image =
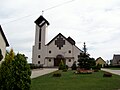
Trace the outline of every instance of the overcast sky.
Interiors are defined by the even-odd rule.
[[[76,44],[81,50],[83,46],[83,42],[87,42],[86,43],[88,49],[88,53],[93,57],[96,59],[96,58],[101,57],[105,60],[109,60],[113,58],[113,54],[119,54],[120,52],[120,37],[119,39],[120,33],[120,0],[0,0],[0,23],[7,38],[10,45],[10,48],[7,49],[13,48],[16,53],[18,52],[23,53],[28,57],[28,61],[31,62],[32,54],[32,46],[34,45],[35,35],[35,25],[34,21],[42,14],[41,11],[44,10],[44,12],[43,16],[50,22],[50,26],[48,27],[47,36],[47,42],[48,42],[59,33],[61,33],[66,37],[71,36],[76,42]],[[68,2],[70,3],[65,3]]]

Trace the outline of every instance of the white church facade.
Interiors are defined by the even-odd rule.
[[[70,37],[67,38],[60,33],[53,38],[49,43],[45,44],[46,36],[45,37],[47,27],[49,26],[49,22],[42,16],[40,16],[35,22],[36,26],[35,39],[35,45],[33,46],[32,57],[32,63],[35,64],[39,64],[44,66],[45,67],[54,67],[59,66],[60,61],[63,60],[64,63],[70,67],[71,67],[74,61],[78,62],[78,54],[79,56],[81,52],[82,54],[82,50],[81,50],[75,45],[75,41]]]

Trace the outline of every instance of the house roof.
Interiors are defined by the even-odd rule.
[[[120,55],[118,54],[114,54],[113,59],[114,60],[119,61],[120,59]]]
[[[7,40],[3,31],[1,25],[0,26],[0,31],[3,38],[5,40],[6,46],[9,46],[9,44]]]
[[[35,22],[38,26],[41,22],[42,24],[42,21],[45,21],[42,25],[46,23],[48,24],[46,25],[50,25],[50,23],[41,15]]]
[[[75,41],[70,37],[67,38],[60,33],[54,37],[47,45],[49,45],[59,36],[61,36],[72,45],[73,45],[81,51],[82,51],[82,50],[78,48],[75,44]]]
[[[96,59],[96,63],[98,60],[101,60],[106,63],[101,57],[99,57]]]
[[[73,45],[75,45],[75,41],[70,37],[68,37],[67,40]]]

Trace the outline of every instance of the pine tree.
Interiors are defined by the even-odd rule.
[[[8,63],[12,62],[13,59],[14,61],[15,54],[12,48],[10,51],[11,52],[7,52],[5,58],[6,63]]]
[[[79,67],[83,69],[87,69],[87,70],[93,67],[91,66],[94,66],[95,64],[95,59],[94,58],[90,58],[90,54],[87,53],[87,49],[85,43],[84,41],[84,43],[83,51],[84,52],[80,53],[78,60],[79,63],[78,64]]]

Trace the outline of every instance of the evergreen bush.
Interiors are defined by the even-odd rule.
[[[59,65],[59,70],[61,70],[65,69],[65,65],[63,61],[62,59]]]
[[[76,70],[77,69],[76,62],[77,61],[73,62],[73,64],[71,68],[73,69],[71,70]]]
[[[103,75],[103,77],[112,77],[112,74],[108,72],[105,72]]]
[[[30,78],[31,73],[29,65],[27,63],[25,55],[21,54],[14,55],[13,49],[12,51],[11,49],[10,53],[7,53],[5,59],[2,63],[0,67],[0,90],[30,90],[31,79]]]
[[[59,72],[57,72],[53,74],[53,77],[61,77],[61,73]]]

